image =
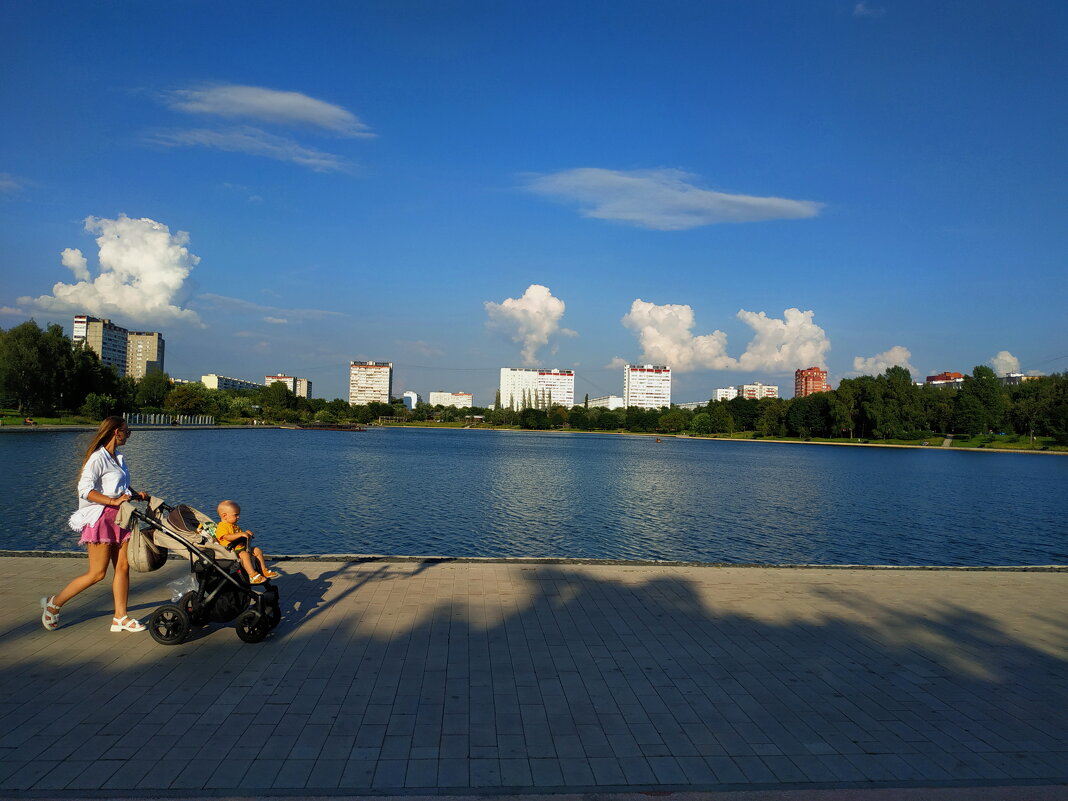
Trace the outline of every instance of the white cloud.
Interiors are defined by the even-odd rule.
[[[26,314],[23,310],[13,307],[4,306],[0,306],[0,315],[9,316],[22,316]]]
[[[171,108],[189,113],[213,115],[229,118],[246,118],[279,124],[312,126],[340,136],[370,138],[376,136],[356,115],[341,106],[329,103],[298,92],[243,85],[208,85],[171,92],[165,96]]]
[[[508,298],[500,303],[485,301],[484,306],[489,318],[487,325],[507,333],[513,341],[522,345],[522,357],[525,365],[535,365],[537,351],[549,342],[550,337],[557,334],[572,336],[576,335],[573,330],[560,328],[559,323],[565,311],[565,305],[562,300],[553,296],[549,288],[538,284],[531,284],[520,299]]]
[[[290,319],[320,319],[330,317],[347,317],[344,313],[332,311],[314,309],[282,308],[257,304],[243,299],[224,296],[212,293],[202,293],[197,296],[198,305],[203,304],[213,308],[225,309],[232,312],[240,312],[256,315],[261,315],[265,321],[275,323],[286,322]]]
[[[229,152],[238,152],[298,164],[319,172],[350,172],[355,166],[341,156],[304,146],[287,137],[272,134],[255,127],[247,126],[238,128],[222,130],[202,129],[170,130],[157,131],[147,136],[146,142],[166,147],[201,146]]]
[[[61,260],[62,264],[73,272],[75,278],[80,280],[87,281],[91,278],[87,265],[87,260],[79,249],[71,248],[66,248],[61,253]]]
[[[11,193],[16,192],[22,188],[18,181],[11,175],[7,173],[0,173],[0,193]]]
[[[689,305],[658,305],[635,298],[630,310],[622,319],[622,323],[636,334],[643,351],[643,361],[667,364],[680,373],[700,368],[717,369],[736,369],[737,361],[726,354],[727,335],[719,329],[710,334],[694,336],[692,332],[695,322],[693,310]]]
[[[853,369],[860,375],[878,376],[884,374],[889,367],[898,366],[903,367],[908,370],[910,374],[915,374],[917,370],[910,364],[911,352],[906,348],[900,345],[892,347],[886,351],[867,358],[856,356],[853,361]]]
[[[994,369],[995,373],[1001,376],[1011,373],[1018,373],[1020,370],[1020,361],[1007,350],[1002,350],[989,360],[988,364]]]
[[[265,316],[263,319],[266,323],[278,325],[283,325],[288,323],[288,320],[285,318],[281,318],[269,316]]]
[[[885,13],[885,8],[873,6],[869,5],[866,0],[862,0],[854,6],[853,13],[853,17],[874,18],[882,17]]]
[[[627,361],[621,357],[615,355],[604,367],[604,369],[621,369],[626,367]]]
[[[692,333],[695,323],[693,309],[688,305],[658,305],[636,299],[622,323],[636,333],[643,352],[643,360],[670,365],[677,373],[701,369],[789,372],[803,366],[825,366],[825,356],[831,345],[825,332],[813,322],[814,313],[793,308],[786,309],[782,319],[768,317],[765,312],[739,311],[736,316],[753,329],[754,335],[743,354],[736,359],[727,354],[727,336],[721,329],[697,337]]]
[[[718,223],[730,223],[815,217],[823,205],[817,202],[731,194],[700,188],[691,181],[697,176],[675,169],[620,171],[597,168],[579,168],[530,178],[525,187],[532,192],[578,204],[584,216],[617,221],[636,226],[659,230],[682,230]]]
[[[51,294],[36,298],[22,297],[17,302],[48,312],[88,313],[92,315],[153,324],[157,329],[162,324],[182,321],[200,325],[197,313],[178,304],[187,278],[200,259],[188,251],[189,235],[182,231],[172,234],[166,225],[147,218],[134,219],[121,214],[116,220],[87,216],[84,230],[97,234],[99,273],[93,280],[79,250],[65,249],[62,255],[64,265],[73,269],[77,278],[84,269],[84,279],[75,284],[55,283]]]
[[[754,370],[792,372],[797,369],[813,366],[825,367],[826,352],[832,347],[823,329],[813,322],[814,312],[810,310],[803,312],[796,308],[785,309],[783,319],[770,318],[763,312],[749,312],[741,309],[736,315],[753,329],[756,334],[739,360],[739,369]]]

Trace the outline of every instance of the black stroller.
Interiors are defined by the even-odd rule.
[[[278,589],[267,582],[258,586],[259,591],[253,589],[235,554],[202,530],[202,524],[212,524],[211,518],[187,505],[169,506],[156,498],[146,511],[133,511],[133,517],[144,524],[141,535],[149,535],[157,547],[188,552],[195,588],[182,595],[177,602],[161,606],[152,613],[148,625],[149,633],[157,643],[173,646],[184,641],[194,625],[205,625],[211,622],[225,623],[235,619],[238,638],[249,643],[261,642],[281,620]]]

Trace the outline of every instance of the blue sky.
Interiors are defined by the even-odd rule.
[[[257,380],[276,371],[312,378],[317,397],[345,397],[349,359],[393,360],[396,391],[474,391],[477,404],[491,403],[501,365],[575,368],[577,395],[621,394],[623,361],[665,361],[673,366],[675,401],[707,399],[713,388],[762,379],[791,393],[793,369],[821,363],[836,379],[904,363],[916,376],[992,363],[999,369],[1051,372],[1068,368],[1066,252],[1068,6],[1061,2],[760,2],[390,2],[341,3],[7,2],[0,12],[0,325],[6,329],[30,318],[69,326],[75,312],[108,316],[130,329],[163,331],[170,375],[189,379],[210,372]]]

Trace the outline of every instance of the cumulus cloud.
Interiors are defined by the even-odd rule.
[[[166,101],[171,108],[188,113],[251,119],[277,124],[311,126],[339,136],[368,138],[376,136],[356,115],[343,107],[320,100],[298,92],[243,85],[203,85],[198,87],[176,90],[165,95]]]
[[[524,364],[531,366],[535,364],[537,351],[548,343],[553,335],[575,336],[575,331],[560,327],[559,323],[565,312],[565,302],[553,296],[549,288],[538,284],[531,284],[521,298],[507,298],[499,304],[491,301],[483,303],[489,318],[486,325],[508,334],[512,341],[522,345],[521,353]]]
[[[604,367],[604,369],[610,369],[625,368],[627,364],[626,360],[618,356],[614,356]]]
[[[755,332],[744,353],[736,359],[727,353],[727,335],[719,329],[709,334],[693,335],[695,323],[693,308],[688,305],[658,305],[637,298],[621,321],[636,334],[643,351],[642,360],[670,365],[677,373],[700,369],[735,370],[774,372],[791,371],[802,366],[825,366],[825,356],[831,345],[823,329],[813,322],[814,313],[793,308],[785,309],[782,319],[769,317],[763,312],[738,311],[737,316]]]
[[[83,224],[87,232],[99,234],[97,238],[99,269],[97,276],[92,278],[85,259],[79,250],[68,248],[61,253],[62,262],[81,280],[74,284],[55,283],[51,295],[19,298],[18,302],[46,312],[82,313],[160,325],[179,321],[201,324],[197,313],[180,305],[186,279],[200,259],[188,250],[189,234],[181,231],[172,234],[165,224],[146,218],[134,219],[121,214],[117,219],[88,216]]]
[[[987,362],[994,369],[995,373],[1002,376],[1011,373],[1018,373],[1020,370],[1020,361],[1007,350],[1001,350]]]
[[[693,183],[694,175],[675,169],[620,171],[597,168],[579,168],[529,178],[525,188],[535,193],[579,205],[583,216],[616,221],[639,227],[661,230],[682,230],[718,223],[731,223],[815,217],[823,204],[810,201],[731,194],[700,188]]]
[[[693,309],[688,305],[658,305],[635,298],[630,310],[622,319],[622,323],[636,334],[643,351],[644,360],[668,365],[680,373],[700,368],[717,369],[736,369],[737,361],[726,354],[727,335],[723,331],[717,330],[710,334],[694,336],[692,332],[695,322]]]
[[[892,347],[886,351],[867,358],[856,356],[853,361],[853,368],[858,374],[876,376],[883,374],[889,367],[897,366],[903,367],[913,374],[917,372],[910,363],[911,353],[907,348],[899,345]]]
[[[763,312],[758,313],[741,310],[736,315],[754,330],[755,335],[739,359],[739,368],[745,370],[760,370],[772,372],[785,371],[791,372],[801,367],[817,366],[825,367],[826,352],[832,347],[823,329],[813,322],[814,312],[810,310],[803,312],[796,308],[785,309],[783,319],[770,318]]]
[[[72,271],[76,279],[87,281],[90,279],[90,275],[87,264],[87,260],[79,249],[71,248],[66,248],[61,253],[61,263]]]
[[[238,152],[297,164],[319,172],[347,172],[355,168],[352,163],[340,156],[303,145],[288,137],[272,134],[252,126],[221,130],[206,129],[160,130],[147,135],[145,142],[165,147],[180,147],[201,146],[228,152]]]

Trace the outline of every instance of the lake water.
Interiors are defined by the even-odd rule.
[[[124,448],[136,488],[213,513],[218,500],[231,497],[243,505],[242,524],[255,532],[267,553],[329,553],[501,557],[561,557],[781,564],[1043,565],[1068,563],[1068,457],[715,441],[625,436],[466,430],[373,429],[364,433],[276,430],[137,430]],[[75,481],[86,432],[19,432],[0,435],[0,455],[8,477],[0,506],[0,550],[75,550],[77,537],[64,522],[76,506]]]

